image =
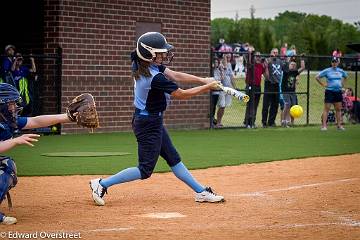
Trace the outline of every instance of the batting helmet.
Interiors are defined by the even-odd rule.
[[[139,58],[145,61],[149,62],[153,61],[156,57],[156,53],[166,53],[170,51],[173,47],[173,46],[167,43],[166,39],[161,33],[155,32],[147,32],[139,37],[137,44],[136,51]]]

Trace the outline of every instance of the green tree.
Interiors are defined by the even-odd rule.
[[[213,46],[217,44],[220,38],[228,39],[229,33],[231,28],[233,28],[234,22],[234,20],[233,19],[223,18],[219,18],[211,21],[211,43]]]
[[[264,23],[260,36],[260,41],[259,48],[260,52],[264,53],[265,54],[269,53],[272,48],[275,47],[274,41],[274,37],[273,30],[269,25],[265,24]]]
[[[334,19],[328,16],[286,11],[277,15],[274,20],[270,19],[265,19],[255,18],[253,14],[251,18],[242,18],[238,20],[223,18],[212,20],[211,25],[212,32],[211,41],[213,45],[217,44],[219,38],[223,38],[228,42],[248,42],[254,45],[255,47],[263,52],[269,52],[272,47],[280,47],[285,41],[290,45],[296,45],[298,53],[316,54],[325,55],[330,55],[335,48],[339,48],[344,53],[348,53],[352,51],[345,46],[349,43],[360,42],[360,32],[359,25],[344,23],[342,21]]]
[[[236,43],[240,42],[243,36],[242,31],[241,33],[241,28],[240,21],[234,21],[230,29],[226,40],[231,43]]]

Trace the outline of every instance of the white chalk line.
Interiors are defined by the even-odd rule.
[[[150,213],[139,215],[136,216],[140,217],[151,218],[164,219],[179,218],[183,218],[187,216],[177,212],[156,212],[154,213]]]
[[[360,227],[360,221],[355,220],[348,216],[344,215],[342,215],[333,211],[321,211],[322,214],[333,217],[337,219],[342,223],[347,225],[356,227]]]
[[[285,229],[300,228],[313,227],[330,226],[334,226],[355,227],[360,227],[360,222],[357,222],[355,221],[350,223],[348,222],[338,222],[318,223],[296,223],[292,224],[276,225],[262,225],[248,226],[249,229],[253,229],[251,228],[258,229]]]
[[[351,219],[343,219],[346,221],[342,222],[338,222],[318,223],[299,223],[279,225],[259,225],[237,226],[237,228],[242,229],[261,229],[265,230],[272,229],[286,229],[305,228],[314,227],[333,226],[354,227],[360,227],[360,222],[355,221]],[[83,231],[80,232],[86,232],[88,233],[91,232],[93,233],[96,232],[122,232],[136,229],[132,227],[128,227],[130,228],[118,228],[98,229]],[[148,230],[152,230],[154,228],[150,227],[149,226]]]
[[[267,194],[265,193],[278,192],[284,191],[295,190],[305,188],[321,186],[326,185],[336,184],[338,183],[354,181],[360,179],[358,178],[350,178],[346,179],[342,179],[331,181],[324,182],[318,183],[308,184],[291,186],[286,188],[273,189],[261,191],[258,191],[246,193],[230,194],[226,196],[243,197],[259,197],[264,196]]]
[[[64,230],[66,229],[54,230],[47,231],[45,232],[52,233],[86,233],[103,232],[123,232],[136,229],[133,227],[121,227],[117,228],[103,228],[87,230]],[[38,232],[43,232],[43,230],[38,230],[40,231],[35,231]]]
[[[121,228],[111,228],[97,229],[82,231],[80,232],[112,232],[127,231],[135,229],[132,227],[123,227]]]

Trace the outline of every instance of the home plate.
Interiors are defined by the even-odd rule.
[[[186,217],[186,215],[181,214],[177,212],[161,212],[157,213],[152,213],[140,215],[141,217],[154,218],[164,219],[173,218],[179,218]]]

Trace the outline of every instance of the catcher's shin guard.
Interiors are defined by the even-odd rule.
[[[17,183],[17,171],[15,162],[10,158],[8,157],[0,157],[0,204],[7,196],[9,208],[13,207],[12,206],[9,190],[14,187]]]

